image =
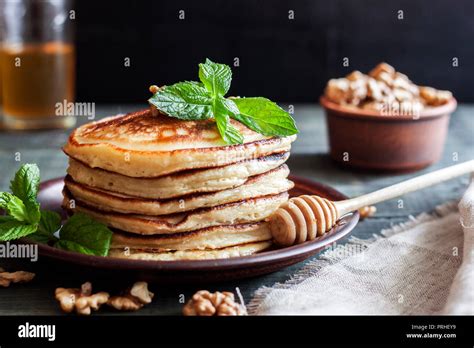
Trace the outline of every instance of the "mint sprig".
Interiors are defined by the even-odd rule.
[[[299,132],[292,117],[275,103],[265,98],[260,97],[252,98],[224,98],[230,89],[232,78],[232,72],[229,66],[212,62],[207,58],[204,63],[199,64],[199,78],[201,82],[180,82],[170,86],[165,86],[161,88],[149,99],[149,103],[166,115],[185,120],[201,120],[214,118],[219,132],[223,140],[229,144],[243,144],[244,137],[230,122],[231,118],[238,121],[254,131],[267,136],[289,136]]]
[[[36,200],[39,183],[39,171],[36,165],[28,164],[24,164],[17,172],[10,186],[13,193],[5,192],[0,192],[0,209],[4,210],[8,214],[0,219],[0,241],[7,241],[21,238],[37,231],[40,219],[39,205]]]
[[[0,241],[8,241],[26,237],[33,241],[51,244],[58,248],[93,255],[106,256],[109,250],[112,233],[107,227],[84,214],[74,214],[62,227],[61,217],[58,213],[46,210],[40,210],[40,205],[37,200],[40,178],[40,172],[36,164],[25,164],[20,167],[10,185],[12,192],[0,192],[0,208],[6,211],[7,215],[0,215]]]

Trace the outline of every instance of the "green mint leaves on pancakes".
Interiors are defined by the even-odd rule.
[[[288,136],[298,133],[294,120],[289,114],[275,103],[263,97],[245,98],[225,98],[230,88],[232,77],[232,72],[229,66],[212,62],[207,58],[205,63],[199,64],[199,75],[200,83],[187,81],[159,88],[149,100],[149,103],[168,116],[184,120],[201,120],[214,118],[219,132],[223,140],[228,144],[243,144],[243,136],[230,122],[231,118],[243,124],[252,130],[266,136]]]

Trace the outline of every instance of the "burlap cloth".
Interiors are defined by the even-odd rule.
[[[286,283],[258,289],[248,307],[249,313],[255,315],[331,315],[335,314],[344,315],[393,315],[474,314],[474,269],[473,265],[474,243],[474,183],[471,184],[458,206],[455,201],[438,207],[431,215],[424,213],[388,230],[383,230],[382,235],[368,240],[353,238],[347,244],[337,246],[325,252],[316,260],[310,262],[306,265]]]

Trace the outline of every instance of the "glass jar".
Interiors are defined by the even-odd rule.
[[[75,49],[73,41],[73,30],[74,14],[71,0],[2,0],[0,4],[1,8],[1,19],[3,23],[3,41],[0,51],[0,62],[1,80],[3,95],[3,122],[6,129],[66,128],[75,124],[75,117],[63,114],[57,111],[65,109],[58,105],[74,102],[75,86]]]

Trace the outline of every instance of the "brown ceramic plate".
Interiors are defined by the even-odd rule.
[[[132,260],[92,256],[62,250],[43,244],[39,244],[39,256],[50,258],[60,262],[64,262],[76,267],[97,272],[102,272],[108,277],[115,275],[122,277],[129,276],[151,281],[166,283],[212,282],[239,279],[270,273],[285,267],[302,261],[334,242],[347,235],[355,226],[359,219],[359,213],[343,217],[333,229],[326,234],[312,241],[290,247],[270,250],[249,256],[215,260],[163,261],[152,261]],[[293,196],[304,194],[314,194],[334,200],[341,200],[347,197],[328,186],[295,176],[290,176],[291,180],[295,182],[295,188],[289,193]],[[41,184],[38,198],[43,209],[48,209],[61,212],[63,178],[48,180]]]

